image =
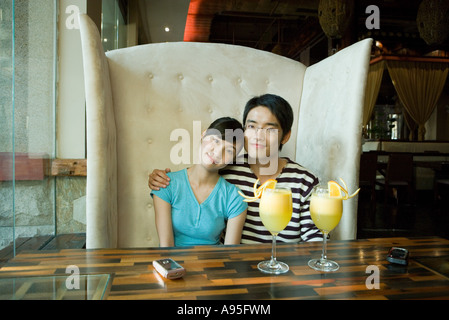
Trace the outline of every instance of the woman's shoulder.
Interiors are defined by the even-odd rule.
[[[186,176],[187,169],[183,169],[176,171],[172,172],[168,172],[167,175],[170,179],[177,179],[182,178]]]
[[[237,193],[239,189],[238,190],[237,186],[227,180],[221,176],[220,175],[219,181],[220,185],[220,189],[222,189],[228,195],[233,193],[233,192]]]
[[[170,179],[170,182],[168,186],[169,187],[173,189],[174,188],[178,188],[182,187],[187,183],[188,183],[187,169],[184,169],[180,170],[172,172],[168,172],[167,175]]]

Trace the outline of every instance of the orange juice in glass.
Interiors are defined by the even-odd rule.
[[[331,197],[327,194],[313,193],[311,197],[310,211],[311,217],[317,227],[324,233],[324,232],[328,233],[334,229],[338,224],[342,216],[343,208],[342,198]]]
[[[275,274],[279,274],[287,272],[289,269],[288,265],[282,262],[278,262],[276,258],[276,235],[286,227],[291,219],[293,210],[292,203],[292,194],[290,189],[286,188],[274,188],[272,189],[265,189],[262,194],[259,207],[259,213],[263,224],[272,235],[272,253],[271,260],[263,261],[258,264],[258,269],[266,273]]]
[[[341,219],[343,211],[343,200],[347,200],[357,195],[359,190],[350,195],[347,190],[346,183],[342,180],[344,187],[334,181],[329,181],[327,185],[319,185],[313,189],[310,201],[310,214],[313,221],[323,234],[323,246],[321,259],[313,259],[308,262],[308,265],[315,270],[328,272],[331,271],[335,271],[339,269],[339,265],[334,261],[327,259],[327,236],[339,223]]]
[[[261,199],[259,209],[260,217],[264,225],[267,229],[271,233],[276,235],[285,228],[291,219],[292,215],[292,195],[290,189],[284,189],[278,188],[276,189],[266,189]]]

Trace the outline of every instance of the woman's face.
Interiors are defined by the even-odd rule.
[[[222,140],[221,136],[213,135],[208,135],[203,137],[201,145],[201,163],[208,167],[215,168],[218,170],[225,167],[229,163],[233,162],[238,151],[234,143]]]
[[[260,162],[267,162],[271,159],[278,157],[280,144],[287,142],[290,135],[288,133],[282,140],[283,133],[279,122],[267,107],[259,106],[250,110],[247,116],[245,124],[245,148],[250,158],[256,159]]]

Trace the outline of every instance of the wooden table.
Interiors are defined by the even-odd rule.
[[[186,299],[252,300],[261,299],[449,299],[449,240],[441,238],[383,238],[349,241],[329,241],[328,246],[328,257],[340,263],[340,270],[332,273],[323,273],[310,269],[307,265],[308,260],[320,256],[322,243],[278,244],[277,250],[278,260],[285,262],[290,266],[290,271],[283,275],[267,275],[257,270],[257,263],[270,257],[270,245],[204,246],[181,248],[117,249],[104,249],[92,250],[74,249],[24,252],[19,254],[0,269],[0,292],[4,295],[19,290],[23,293],[33,286],[33,281],[47,279],[55,284],[55,278],[64,280],[52,288],[62,288],[63,292],[53,293],[52,297],[71,298],[65,294],[77,289],[68,290],[67,283],[75,273],[67,266],[75,266],[83,278],[82,282],[100,295],[94,296],[86,295],[85,298],[97,297],[108,299]],[[183,265],[188,272],[181,280],[165,280],[153,269],[152,260],[170,256]],[[385,258],[391,246],[403,247],[410,251],[410,260],[408,266],[391,265]],[[25,288],[21,285],[14,288],[6,283],[13,280],[28,284]],[[104,275],[91,283],[86,277]],[[378,289],[373,285],[378,274]],[[27,298],[25,293],[21,298]]]
[[[418,160],[414,160],[413,162],[413,166],[417,168],[421,168],[432,169],[436,171],[441,171],[444,165],[448,164],[448,162],[446,161],[430,161]],[[377,164],[377,170],[384,176],[385,176],[387,167],[388,167],[388,162],[382,161],[378,161]]]

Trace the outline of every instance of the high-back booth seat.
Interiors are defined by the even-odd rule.
[[[353,190],[357,187],[361,144],[362,112],[372,39],[361,41],[310,67],[293,60],[272,53],[234,45],[180,42],[151,44],[104,52],[97,27],[87,15],[80,15],[80,21],[85,79],[87,119],[87,228],[87,248],[114,247],[143,247],[158,246],[158,235],[155,227],[153,203],[148,186],[148,174],[155,169],[169,168],[173,171],[187,167],[189,163],[184,162],[179,147],[182,140],[191,150],[202,132],[217,117],[230,116],[241,121],[245,103],[254,96],[270,93],[282,96],[292,105],[295,118],[290,140],[282,150],[282,154],[310,169],[323,181],[342,177]],[[344,202],[344,212],[340,224],[333,234],[333,238],[352,239],[356,237],[357,198]]]

